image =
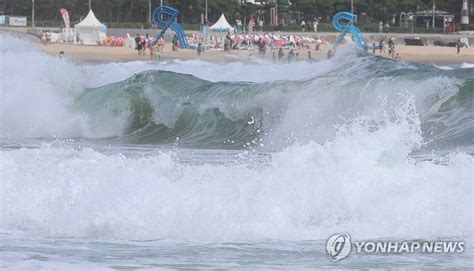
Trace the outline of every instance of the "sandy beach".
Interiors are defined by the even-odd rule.
[[[64,52],[64,56],[79,61],[85,61],[118,62],[144,60],[150,60],[149,55],[143,56],[139,56],[134,48],[118,47],[77,45],[66,43],[51,43],[46,46],[42,44],[41,40],[34,36],[26,34],[26,30],[19,28],[3,28],[4,32],[14,36],[26,39],[32,42],[41,50],[53,56],[59,56],[60,51]],[[468,48],[462,48],[460,54],[457,54],[456,48],[450,47],[428,46],[408,46],[400,44],[403,36],[402,34],[396,34],[396,49],[403,61],[419,63],[426,63],[442,65],[447,64],[451,64],[474,63],[474,47]],[[230,53],[226,53],[221,49],[208,49],[199,56],[195,50],[187,50],[172,51],[171,44],[167,42],[160,58],[153,61],[176,59],[200,59],[213,62],[250,61],[261,60],[263,57],[258,55],[258,51],[256,45],[253,50],[234,50]],[[327,51],[331,48],[332,44],[322,44],[319,51],[315,51],[315,44],[309,44],[311,49],[299,50],[298,60],[308,60],[308,51],[311,51],[311,58],[315,60],[327,59]],[[271,48],[267,47],[265,59],[271,61],[273,52]],[[389,57],[387,52],[381,55],[377,49],[375,55]],[[284,50],[285,56],[283,59],[286,61],[289,50]],[[338,50],[342,50],[346,44],[341,44]],[[368,33],[367,36],[376,35]],[[276,48],[274,53],[277,54]]]
[[[149,56],[139,56],[134,48],[119,47],[89,46],[59,43],[49,44],[45,46],[39,42],[35,45],[42,50],[52,55],[59,55],[60,51],[64,52],[65,56],[78,60],[85,61],[115,61],[120,62],[125,61],[150,60]],[[461,49],[461,53],[457,54],[456,48],[448,47],[426,46],[416,46],[396,45],[397,52],[399,53],[403,61],[420,63],[449,64],[474,63],[474,48],[465,48]],[[222,50],[210,49],[205,51],[199,57],[196,51],[192,50],[186,50],[172,51],[171,44],[167,43],[162,53],[161,60],[174,59],[199,59],[216,62],[241,61],[251,61],[261,59],[256,48],[252,50],[234,50],[230,53],[226,53]],[[312,59],[318,60],[327,58],[327,52],[332,46],[324,43],[317,52],[314,44],[310,44],[310,49],[300,50],[298,60],[308,60],[308,51],[310,51]],[[272,60],[272,51],[269,47],[264,58],[268,60]],[[380,55],[388,57],[388,53],[380,54],[377,49],[376,55]],[[285,60],[288,53],[285,49]],[[345,46],[341,45],[339,51]]]

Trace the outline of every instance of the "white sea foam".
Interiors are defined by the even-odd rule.
[[[46,146],[30,149],[3,149],[0,153],[0,169],[2,181],[0,230],[10,232],[19,231],[35,237],[46,236],[109,239],[165,239],[210,241],[280,239],[289,240],[323,239],[334,232],[349,231],[360,238],[382,237],[407,238],[472,236],[472,209],[473,157],[459,152],[451,153],[440,161],[417,161],[410,158],[410,152],[422,144],[421,123],[430,112],[434,112],[457,91],[459,81],[443,77],[434,77],[429,80],[405,81],[396,79],[351,81],[353,89],[344,89],[345,79],[327,77],[316,86],[311,80],[301,86],[306,90],[295,95],[285,106],[279,125],[265,137],[266,143],[294,133],[296,140],[280,145],[279,151],[272,154],[269,164],[240,163],[233,165],[181,163],[176,157],[177,150],[150,156],[108,155],[92,148],[79,149],[69,146]],[[231,63],[223,66],[199,61],[178,61],[162,64],[139,62],[98,65],[80,65],[46,56],[22,41],[1,42],[2,66],[1,129],[3,138],[44,137],[57,135],[61,137],[92,137],[117,133],[126,122],[121,120],[100,131],[90,130],[88,116],[70,109],[73,99],[87,88],[125,79],[137,72],[150,69],[165,69],[194,74],[201,78],[213,80],[267,81],[277,79],[307,79],[337,68],[341,58],[316,64],[299,63],[284,65]],[[347,77],[358,69],[352,67],[346,71]],[[330,82],[330,88],[322,82]]]
[[[460,68],[468,69],[470,68],[474,68],[474,63],[462,63],[460,66]],[[440,69],[447,70],[452,70],[455,69],[451,66],[441,66],[433,65],[436,67]],[[459,68],[459,65],[455,65],[458,66]]]
[[[0,125],[1,137],[37,137],[58,136],[63,137],[80,135],[85,136],[89,134],[87,127],[87,121],[80,115],[72,113],[67,108],[76,93],[78,93],[84,89],[84,85],[78,77],[71,64],[45,55],[32,48],[31,44],[12,38],[7,41],[5,36],[0,35],[1,69],[2,95],[0,100],[2,120]]]
[[[139,240],[162,239],[208,241],[276,239],[285,240],[323,239],[333,232],[349,231],[359,238],[387,237],[396,238],[430,238],[468,236],[472,235],[472,157],[461,153],[449,155],[440,163],[410,160],[408,153],[419,138],[415,124],[407,119],[387,124],[375,132],[369,130],[364,121],[354,123],[339,133],[333,140],[323,144],[312,143],[292,146],[273,156],[269,165],[244,164],[228,165],[208,164],[200,165],[184,164],[177,161],[174,152],[166,152],[149,157],[133,158],[120,155],[106,155],[91,149],[76,150],[72,148],[46,146],[36,149],[20,149],[1,152],[2,192],[2,209],[0,227],[3,231],[19,231],[36,236]]]
[[[261,104],[269,113],[286,110],[282,116],[277,116],[283,121],[269,137],[269,142],[285,140],[294,133],[300,141],[307,142],[312,139],[325,140],[332,135],[334,125],[344,119],[349,119],[360,113],[367,114],[377,120],[384,99],[390,102],[385,107],[395,107],[399,105],[398,93],[413,93],[416,97],[417,109],[423,117],[431,105],[423,104],[436,100],[443,101],[457,91],[459,81],[441,77],[434,77],[429,80],[405,81],[394,78],[387,84],[384,79],[358,80],[355,74],[363,75],[369,71],[360,67],[371,65],[370,59],[356,57],[353,51],[347,50],[331,61],[323,61],[316,63],[299,62],[290,64],[276,65],[266,62],[256,64],[235,62],[226,64],[216,64],[196,60],[156,63],[139,61],[135,62],[103,64],[86,64],[80,65],[44,54],[24,41],[13,38],[1,43],[2,64],[2,96],[0,100],[2,117],[1,128],[1,138],[38,138],[51,137],[68,138],[72,137],[97,138],[119,136],[127,126],[130,113],[127,105],[122,106],[119,114],[114,113],[114,118],[102,119],[98,116],[88,116],[79,110],[72,108],[73,101],[88,88],[93,88],[126,79],[136,73],[146,70],[168,70],[183,73],[189,73],[204,79],[214,81],[246,81],[261,82],[287,79],[300,81],[336,71],[340,76],[307,81],[297,90],[291,89],[290,97],[275,93],[266,94]],[[405,64],[394,69],[416,69],[416,67]],[[116,106],[110,106],[106,111],[116,110]],[[223,112],[228,112],[229,108],[219,108]],[[352,61],[352,65],[347,65],[348,60]],[[5,36],[0,35],[0,39],[4,40]],[[174,123],[172,119],[165,123]],[[441,100],[438,96],[445,96]]]
[[[281,66],[265,63],[257,64],[231,63],[223,65],[196,60],[184,61],[170,61],[163,63],[144,61],[121,63],[95,64],[85,64],[79,65],[69,60],[53,57],[41,52],[28,42],[15,38],[0,35],[0,39],[2,95],[0,99],[2,121],[0,125],[1,137],[6,138],[77,137],[96,138],[113,136],[121,133],[126,124],[126,118],[118,121],[110,120],[103,123],[100,129],[91,129],[88,117],[70,108],[74,99],[87,88],[92,88],[127,79],[134,74],[146,70],[166,70],[192,74],[204,79],[214,81],[252,81],[259,82],[272,80],[276,78],[296,80],[313,76],[317,73],[309,63],[288,64]],[[332,64],[327,64],[320,72],[326,71]]]
[[[444,70],[452,70],[455,68],[448,66],[444,66],[432,65],[435,66],[437,68]]]

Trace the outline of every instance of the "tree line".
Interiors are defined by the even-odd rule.
[[[290,6],[287,0],[261,0],[261,5],[251,4],[241,0],[208,0],[208,18],[210,22],[216,21],[223,12],[231,24],[237,19],[248,19],[252,16],[264,16],[268,18],[270,9],[277,7],[278,13],[281,18],[290,17],[297,21],[302,19],[311,20],[318,18],[329,21],[333,14],[339,11],[346,11],[351,9],[350,0],[291,0]],[[92,8],[100,21],[111,23],[125,23],[129,22],[144,23],[148,22],[149,6],[150,2],[153,9],[160,6],[161,0],[91,0]],[[432,0],[354,0],[354,10],[356,14],[363,15],[368,22],[384,21],[394,15],[398,16],[399,12],[415,12],[421,10],[432,10]],[[35,18],[39,21],[49,21],[62,20],[58,8],[64,8],[68,10],[72,22],[77,22],[86,15],[89,9],[89,0],[35,0]],[[201,17],[205,12],[205,0],[163,0],[163,5],[175,7],[180,11],[179,22],[195,24],[201,22]],[[0,0],[0,14],[10,15],[31,16],[32,6],[32,0]],[[446,11],[452,14],[460,14],[462,0],[436,0],[436,9]]]

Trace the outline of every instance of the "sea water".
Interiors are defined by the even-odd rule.
[[[377,268],[469,268],[472,264],[474,117],[474,69],[470,63],[449,68],[396,62],[348,49],[329,60],[275,64],[267,62],[216,64],[198,60],[152,62],[145,59],[126,63],[79,63],[46,55],[23,41],[0,35],[1,73],[0,170],[1,174],[0,267],[11,270],[205,269],[252,269]],[[385,254],[353,253],[340,262],[332,262],[326,251],[326,241],[333,233],[348,232],[354,240],[456,240],[466,242],[466,252],[454,254],[399,253]]]

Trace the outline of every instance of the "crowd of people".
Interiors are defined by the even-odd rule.
[[[135,39],[135,50],[137,50],[139,56],[146,56],[148,50],[148,54],[152,60],[153,59],[160,58],[165,44],[163,37],[162,37],[158,40],[156,40],[152,38],[147,34],[143,37],[138,33],[137,32]]]
[[[211,45],[204,45],[202,37],[194,39],[195,44],[194,48],[198,56],[207,49],[211,48],[223,50],[225,52],[230,53],[234,50],[249,50],[249,56],[252,56],[251,50],[257,49],[258,54],[261,58],[265,58],[268,50],[270,50],[273,62],[291,62],[300,60],[300,53],[305,52],[302,58],[309,60],[313,60],[312,50],[309,44],[314,44],[314,51],[321,51],[321,44],[330,44],[321,37],[316,39],[294,35],[289,35],[283,36],[273,33],[269,33],[250,35],[236,35],[229,32],[221,42],[211,39]],[[148,35],[142,36],[138,32],[135,38],[135,48],[140,56],[148,56],[152,59],[160,58],[162,54],[165,44],[163,36],[157,41]],[[387,57],[400,62],[402,58],[399,52],[397,52],[394,38],[390,37],[386,43],[384,38],[380,39],[379,44],[373,43],[369,47],[374,55],[378,53],[381,55],[387,54]],[[179,45],[178,39],[175,34],[171,42],[173,51],[178,51]],[[45,45],[49,43],[51,39],[47,30],[42,35],[42,40]],[[465,45],[458,39],[456,45],[458,55],[461,48]],[[327,59],[332,58],[335,54],[335,50],[329,49],[327,53]],[[289,51],[285,55],[285,49]],[[223,47],[219,47],[221,43]]]
[[[401,55],[397,52],[396,51],[395,46],[395,42],[393,38],[389,38],[388,43],[388,57],[398,61],[402,60],[401,59]],[[378,47],[374,42],[372,45],[372,53],[375,55],[378,48],[380,54],[385,54],[387,51],[385,47],[385,40],[382,38],[379,42]]]
[[[308,23],[304,20],[303,19],[300,23],[301,31],[304,32],[308,32],[312,31],[317,32],[318,30],[319,21],[320,20],[316,19],[312,22],[313,23],[309,22]]]
[[[265,58],[269,49],[272,58],[274,62],[280,62],[285,61],[290,62],[299,60],[301,51],[306,50],[302,56],[309,60],[313,60],[312,50],[308,44],[314,44],[314,51],[320,51],[322,44],[330,45],[322,37],[318,38],[312,38],[307,36],[293,35],[282,35],[275,33],[251,34],[231,34],[229,31],[220,41],[217,37],[211,36],[210,42],[205,44],[202,35],[196,35],[191,42],[197,45],[191,47],[196,51],[198,56],[207,49],[215,49],[230,53],[234,50],[249,50],[249,57],[252,56],[252,51],[256,49],[260,58]],[[160,58],[164,48],[165,43],[163,37],[157,42],[147,34],[143,37],[137,34],[135,38],[136,48],[139,56],[143,56],[148,55],[152,58]],[[387,54],[388,58],[398,61],[403,60],[400,54],[396,49],[395,39],[391,36],[386,43],[384,38],[380,39],[377,45],[374,41],[366,50],[372,49],[373,54],[379,53],[383,55]],[[178,39],[175,34],[171,42],[173,52],[180,48]],[[463,45],[459,39],[456,44],[457,51],[458,55]],[[330,49],[327,54],[327,59],[331,58],[335,55],[335,51]],[[42,39],[47,40],[45,33]],[[286,55],[284,49],[288,50]]]
[[[310,46],[303,43],[298,42],[296,43],[290,43],[288,50],[288,54],[285,60],[284,47],[271,48],[272,52],[272,58],[274,63],[279,62],[286,62],[290,63],[296,61],[302,60],[304,57],[304,53],[302,58],[300,54],[306,52],[306,60],[310,61],[314,61],[312,54],[312,49]],[[259,54],[263,57],[265,56],[265,50],[259,50]],[[314,51],[321,51],[319,44],[314,47]],[[327,57],[331,58],[332,56]]]

